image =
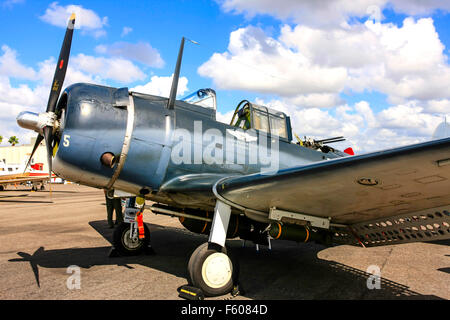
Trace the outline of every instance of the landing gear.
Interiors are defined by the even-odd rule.
[[[150,232],[147,226],[144,223],[144,227],[145,239],[139,239],[137,227],[135,228],[130,226],[130,223],[123,222],[116,227],[113,234],[113,243],[114,247],[120,255],[125,256],[131,256],[138,255],[146,251],[149,245],[150,237]]]
[[[239,266],[236,259],[230,258],[225,247],[220,248],[214,245],[215,244],[204,243],[196,249],[189,260],[188,269],[190,283],[201,290],[207,296],[219,296],[231,292],[237,282],[239,271]]]
[[[196,287],[201,289],[206,296],[217,296],[226,294],[232,291],[238,280],[239,266],[236,259],[233,258],[225,246],[226,237],[231,211],[231,207],[220,201],[217,201],[215,211],[208,243],[205,243],[198,247],[192,254],[188,264],[188,271],[191,284]]]

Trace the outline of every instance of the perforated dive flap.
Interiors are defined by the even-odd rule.
[[[415,242],[430,241],[450,239],[450,206],[444,206],[396,216],[389,218],[377,219],[365,222],[353,224],[348,228],[337,228],[334,237],[335,243],[371,246],[376,246]]]

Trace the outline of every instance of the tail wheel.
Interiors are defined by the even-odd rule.
[[[198,247],[191,256],[188,266],[189,275],[191,284],[202,290],[205,295],[210,296],[218,296],[230,293],[237,281],[239,270],[239,266],[235,257],[231,258],[225,247],[219,250],[206,243]]]
[[[150,232],[146,224],[144,224],[145,239],[139,239],[137,236],[133,238],[130,235],[130,224],[123,222],[116,227],[113,234],[113,244],[116,249],[120,255],[127,256],[139,255],[148,247],[150,239]]]

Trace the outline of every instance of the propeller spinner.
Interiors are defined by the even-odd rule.
[[[38,114],[30,112],[22,112],[17,117],[17,124],[23,128],[36,131],[38,134],[36,141],[29,159],[25,168],[25,172],[28,167],[39,144],[45,139],[46,144],[49,169],[49,179],[51,179],[52,169],[52,147],[55,133],[59,126],[59,123],[55,111],[57,103],[64,81],[67,69],[70,53],[73,34],[75,23],[75,14],[73,13],[69,20],[61,50],[55,72],[49,97],[46,111]]]

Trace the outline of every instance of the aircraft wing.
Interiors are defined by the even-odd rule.
[[[25,176],[23,177],[17,177],[5,179],[0,179],[0,184],[2,185],[20,183],[30,182],[39,181],[43,181],[48,180],[48,176],[39,176],[35,177],[31,176]]]
[[[423,230],[424,239],[427,233],[431,234],[430,239],[450,239],[450,138],[432,141],[383,151],[325,161],[281,170],[273,174],[257,174],[221,179],[215,188],[216,195],[234,206],[255,213],[268,216],[271,208],[321,218],[328,218],[331,223],[352,226],[348,230],[369,245],[387,241],[387,236],[391,233],[400,237],[399,242],[408,240],[401,234]],[[407,226],[409,231],[404,231]]]

